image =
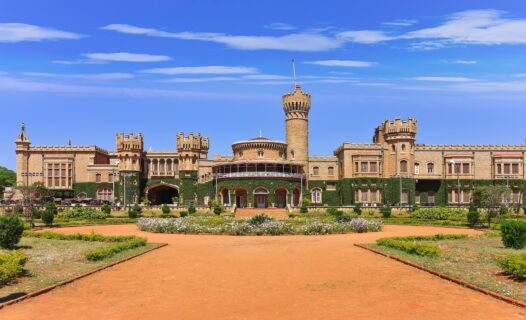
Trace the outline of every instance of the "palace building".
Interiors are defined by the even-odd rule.
[[[32,146],[24,124],[16,140],[16,170],[18,186],[42,182],[56,197],[65,198],[93,199],[134,203],[147,199],[153,204],[178,202],[185,205],[206,206],[211,199],[217,199],[220,204],[234,208],[286,208],[297,207],[306,196],[314,206],[349,206],[358,202],[373,207],[387,203],[391,205],[465,205],[470,202],[472,191],[477,185],[492,184],[506,184],[512,189],[511,203],[521,203],[526,179],[524,169],[526,145],[429,145],[416,143],[417,122],[414,118],[385,120],[376,128],[371,144],[357,144],[345,142],[335,149],[332,156],[316,157],[309,155],[309,113],[311,106],[311,96],[296,85],[293,92],[283,94],[286,142],[259,137],[233,142],[231,155],[208,157],[210,140],[200,134],[176,134],[176,149],[163,151],[144,151],[143,135],[118,133],[114,152],[94,146]],[[21,197],[16,191],[5,196],[14,200]]]

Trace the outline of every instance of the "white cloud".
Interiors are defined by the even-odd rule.
[[[258,72],[256,68],[236,66],[232,67],[228,66],[199,66],[197,67],[181,67],[161,68],[157,68],[142,70],[141,73],[162,74],[167,75],[190,74],[253,74]]]
[[[362,30],[360,31],[346,31],[338,33],[336,36],[340,39],[344,41],[351,42],[366,44],[371,44],[391,40],[395,39],[397,38],[387,35],[385,32],[376,30]]]
[[[316,61],[309,61],[304,63],[311,64],[325,66],[347,67],[370,67],[374,65],[376,63],[372,62],[363,61],[349,60],[320,60]]]
[[[476,79],[461,77],[453,77],[433,76],[419,76],[421,77],[416,77],[412,78],[413,80],[424,81],[445,82],[463,82],[476,81]]]
[[[292,25],[285,23],[275,22],[277,23],[272,23],[265,26],[263,26],[267,29],[280,30],[293,30],[297,28]]]
[[[80,34],[48,28],[28,24],[18,23],[0,23],[0,42],[7,42],[12,43],[26,41],[58,40],[63,39],[78,39],[82,37]]]
[[[516,74],[513,76],[520,77],[526,77],[526,73],[522,73],[524,74]]]
[[[247,75],[243,76],[244,79],[255,80],[291,80],[292,78],[292,76],[273,75],[271,74],[255,74],[251,75]]]
[[[143,54],[124,52],[116,52],[112,53],[88,53],[83,55],[91,60],[102,61],[109,61],[132,62],[158,62],[171,60],[170,56],[161,55]]]
[[[410,26],[418,22],[418,20],[410,19],[397,19],[397,20],[381,23],[384,25],[399,27],[403,27]]]
[[[83,59],[79,59],[77,60],[53,60],[52,63],[67,65],[87,64],[105,64],[108,62],[100,60]]]
[[[477,64],[477,61],[471,60],[456,60],[454,61],[453,62],[453,63],[460,64]]]
[[[342,46],[342,42],[336,39],[321,34],[313,33],[297,33],[280,36],[237,36],[220,33],[178,32],[180,33],[168,32],[150,28],[145,28],[122,24],[113,24],[102,27],[101,29],[114,31],[122,33],[151,36],[156,37],[164,37],[188,40],[206,41],[220,43],[236,49],[249,50],[260,50],[264,49],[294,51],[324,51],[337,48]]]
[[[164,82],[185,83],[194,83],[207,82],[228,81],[232,81],[239,80],[239,78],[233,77],[203,77],[201,78],[172,78],[165,80],[162,81]]]
[[[105,73],[83,74],[70,74],[50,73],[30,72],[26,72],[22,75],[37,77],[41,77],[63,79],[69,79],[90,80],[99,81],[116,80],[120,80],[129,79],[134,77],[134,75],[129,73]]]

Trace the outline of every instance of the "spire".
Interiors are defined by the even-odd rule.
[[[22,122],[21,125],[21,130],[17,137],[16,142],[18,143],[22,142],[23,143],[30,143],[28,136],[25,129],[26,127],[24,122]]]
[[[293,78],[292,77],[294,87],[297,87],[296,75],[295,64],[295,60],[293,57],[292,62],[292,64]]]

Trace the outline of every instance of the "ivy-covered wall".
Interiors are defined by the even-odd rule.
[[[197,183],[198,171],[180,171],[179,173],[180,199],[180,203],[184,204],[190,201],[194,201],[194,194],[197,194]]]
[[[322,204],[330,206],[340,206],[340,194],[338,191],[338,180],[320,180],[312,181],[312,180],[308,182],[308,189],[304,193],[304,197],[308,197],[310,200],[310,191],[314,188],[318,188],[322,189]],[[327,183],[336,183],[336,190],[327,190]]]
[[[99,183],[95,182],[84,182],[80,183],[73,183],[73,193],[75,198],[81,193],[86,193],[88,198],[96,198],[96,192],[99,187],[106,186],[112,188],[114,183],[104,182]],[[122,187],[117,180],[115,183],[115,195],[116,199],[120,198],[122,191]]]
[[[290,200],[290,196],[295,188],[300,188],[300,181],[291,181],[276,179],[234,179],[230,180],[226,180],[218,181],[218,193],[225,188],[231,192],[232,198],[235,194],[235,190],[238,188],[242,188],[246,190],[248,199],[247,200],[248,203],[254,203],[253,191],[258,187],[262,187],[266,188],[269,192],[268,199],[269,204],[275,203],[275,193],[276,189],[280,188],[284,188],[288,190],[288,197],[287,202],[291,201]]]

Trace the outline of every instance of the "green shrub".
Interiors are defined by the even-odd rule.
[[[416,203],[412,206],[412,211],[416,211],[420,209],[419,205]]]
[[[308,209],[307,206],[303,205],[300,207],[300,213],[304,214],[307,213],[308,213]]]
[[[356,203],[353,208],[354,213],[358,215],[361,215],[362,211],[362,207],[361,203]]]
[[[28,259],[22,250],[13,250],[0,254],[0,286],[7,282],[11,279],[24,272],[24,267]]]
[[[326,213],[330,215],[336,217],[341,216],[345,213],[343,211],[339,210],[336,208],[328,208],[326,211]]]
[[[442,253],[439,247],[435,245],[423,243],[417,243],[417,241],[428,241],[451,240],[466,239],[468,236],[464,234],[455,234],[451,235],[435,234],[437,235],[425,236],[395,237],[378,239],[377,242],[378,245],[384,246],[400,250],[408,253],[417,255],[422,256],[438,256]]]
[[[0,217],[0,247],[3,248],[10,249],[14,248],[21,238],[24,230],[24,225],[22,220],[18,216],[14,215],[5,215]]]
[[[48,203],[45,208],[45,210],[50,211],[53,215],[57,215],[58,213],[58,209],[56,205],[54,204],[56,203]]]
[[[514,254],[498,259],[499,265],[508,273],[515,276],[522,278],[526,278],[526,254]]]
[[[188,208],[188,213],[191,214],[195,214],[196,212],[196,208],[192,205],[191,204]]]
[[[466,211],[462,209],[456,209],[440,207],[435,208],[421,208],[417,210],[410,213],[410,218],[414,219],[425,220],[437,220],[462,219],[466,217]]]
[[[526,222],[522,221],[509,220],[505,220],[501,222],[501,235],[504,246],[510,248],[519,249],[523,249],[526,245]]]
[[[169,206],[166,204],[164,204],[161,206],[161,210],[163,214],[169,214],[171,210]]]
[[[345,215],[344,214],[336,216],[336,222],[341,223],[347,223],[352,221],[353,219],[353,217],[349,215]]]
[[[85,254],[86,258],[91,261],[98,261],[106,259],[111,257],[123,251],[135,248],[146,245],[146,239],[142,238],[135,238],[122,242],[116,243],[102,247],[97,248],[86,251]]]
[[[139,212],[137,212],[133,207],[128,210],[128,217],[131,219],[135,219],[139,216]]]
[[[185,217],[189,215],[189,212],[187,211],[183,211],[185,210],[179,212],[179,214],[180,217]]]
[[[14,212],[15,214],[21,216],[19,215],[23,215],[24,207],[18,204],[14,207]]]
[[[41,218],[44,223],[49,226],[50,225],[52,225],[54,218],[54,216],[53,211],[51,211],[46,208],[41,214]]]
[[[214,207],[214,214],[219,215],[222,213],[222,209],[221,206],[217,205],[215,206]]]
[[[480,218],[480,214],[477,208],[472,204],[469,209],[467,216],[468,225],[471,227],[476,227],[474,226],[478,225]]]
[[[39,210],[35,208],[32,208],[31,210],[31,214],[34,219],[41,219],[41,217],[42,211]]]
[[[260,225],[267,222],[273,221],[274,220],[270,217],[264,214],[258,214],[254,216],[247,220],[250,225]]]
[[[76,207],[66,209],[58,214],[59,219],[85,220],[91,220],[106,219],[108,216],[108,214],[104,212],[90,208],[78,206],[74,206]]]
[[[108,215],[112,214],[111,213],[111,206],[107,204],[104,204],[101,208],[100,210]]]
[[[89,234],[82,234],[78,233],[74,234],[66,234],[58,233],[50,231],[38,232],[27,230],[23,232],[23,237],[38,238],[57,240],[76,240],[94,242],[124,242],[138,237],[132,236],[106,236],[99,234],[94,233],[93,231]]]
[[[382,207],[381,210],[380,209],[383,218],[390,218],[391,216],[392,211],[390,206],[388,205],[386,205]]]
[[[139,214],[142,213],[142,207],[140,205],[136,204],[131,208]]]

